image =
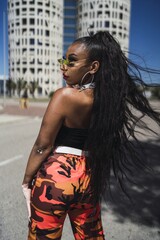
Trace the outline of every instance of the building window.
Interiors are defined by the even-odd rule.
[[[38,16],[40,13],[42,13],[42,9],[37,9]]]
[[[23,70],[23,74],[25,74],[27,70],[27,68],[23,68],[22,72]]]
[[[75,19],[65,19],[65,25],[68,24],[75,24]]]
[[[42,46],[42,41],[41,43],[39,39],[38,41],[38,45],[41,46]]]
[[[75,9],[65,9],[64,12],[65,15],[74,16],[75,16],[77,12],[76,11]]]
[[[109,21],[105,21],[105,27],[108,28],[109,28]]]
[[[41,61],[38,59],[37,61],[39,65],[42,65],[42,61]]]
[[[28,30],[25,28],[23,29],[22,30],[22,34],[26,32]]]
[[[50,7],[50,2],[49,0],[47,4],[46,2],[46,6],[49,7]]]
[[[32,37],[30,40],[30,45],[34,45],[35,43],[35,41]]]
[[[110,11],[105,11],[105,14],[109,16],[107,17],[110,17]]]
[[[48,13],[50,13],[47,9],[45,12],[48,16],[49,18],[50,14]]]
[[[98,11],[97,13],[97,17],[102,16],[102,11]]]
[[[30,33],[34,35],[35,31],[36,30],[32,28],[31,30],[30,28]]]
[[[27,50],[28,49],[24,48],[22,49],[22,53],[26,52]]]
[[[30,68],[30,72],[33,73],[34,73],[34,68]]]
[[[119,19],[122,20],[123,18],[123,14],[121,12],[119,15]]]
[[[22,25],[26,25],[27,23],[27,19],[25,18],[23,19],[22,20]]]
[[[45,32],[45,36],[49,37],[50,35],[50,33],[47,29]]]
[[[30,25],[34,25],[35,23],[35,19],[31,18],[30,21]]]
[[[20,14],[20,10],[18,9],[16,9],[16,16],[19,16]]]
[[[33,4],[34,4],[34,2],[36,1],[32,0],[28,3]]]
[[[113,21],[112,26],[114,29],[118,27],[117,26]]]

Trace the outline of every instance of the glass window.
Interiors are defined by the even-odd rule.
[[[71,42],[75,39],[71,36],[66,36],[64,39],[65,42]]]
[[[73,19],[65,19],[64,22],[64,24],[75,24],[75,21],[77,20]]]
[[[105,27],[109,28],[109,21],[105,21]]]
[[[32,37],[30,40],[30,45],[34,45],[35,43],[35,41]]]
[[[16,9],[16,16],[19,16],[20,14],[20,10],[18,9]]]
[[[22,20],[22,25],[26,25],[27,24],[27,20],[28,19],[24,18]]]
[[[35,23],[35,19],[31,18],[30,21],[30,25],[34,25]]]
[[[64,12],[65,15],[67,15],[71,16],[76,15],[76,9],[65,9]]]
[[[123,19],[123,14],[121,12],[119,15],[119,19],[123,20],[121,19]]]
[[[67,6],[75,6],[76,8],[76,2],[78,1],[72,0],[68,0],[66,1],[65,1],[64,5]]]
[[[35,1],[34,0],[30,0],[29,2],[30,4],[34,4]]]
[[[45,32],[45,36],[49,36],[50,34],[50,33],[47,29]]]
[[[67,28],[67,26],[64,30],[64,33],[67,34],[67,33],[72,34],[76,34],[76,29],[74,28]]]

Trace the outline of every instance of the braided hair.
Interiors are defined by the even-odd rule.
[[[144,169],[145,164],[135,149],[135,145],[132,140],[138,141],[135,129],[136,126],[152,131],[142,120],[142,116],[147,116],[155,121],[160,126],[160,114],[152,109],[147,99],[136,85],[144,87],[148,85],[142,80],[141,74],[141,70],[154,73],[158,73],[158,71],[144,68],[130,61],[122,51],[118,42],[106,31],[100,31],[91,36],[83,37],[78,39],[73,43],[81,43],[85,45],[88,53],[89,62],[90,61],[98,60],[100,64],[99,70],[95,74],[95,78],[94,100],[90,125],[88,138],[86,142],[85,149],[89,151],[89,155],[87,159],[87,165],[91,172],[91,183],[94,193],[95,201],[101,200],[105,193],[106,189],[110,189],[110,184],[111,172],[113,171],[115,178],[120,185],[123,191],[125,191],[124,185],[125,179],[130,181],[130,178],[133,174],[133,169]],[[137,110],[142,114],[139,117],[133,110]]]

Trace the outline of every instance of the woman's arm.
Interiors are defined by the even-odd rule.
[[[63,89],[58,89],[54,94],[47,108],[46,112],[42,121],[41,127],[37,138],[33,147],[30,154],[27,165],[23,181],[22,185],[23,184],[29,184],[32,180],[35,174],[41,165],[42,163],[50,153],[54,144],[55,139],[60,128],[65,118],[66,114],[66,97]]]

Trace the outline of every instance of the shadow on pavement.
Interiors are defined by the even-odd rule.
[[[160,226],[160,139],[155,141],[151,140],[144,143],[142,143],[145,153],[144,151],[143,157],[144,161],[149,161],[149,165],[152,167],[153,171],[149,173],[143,172],[139,175],[136,171],[134,176],[136,180],[137,184],[136,185],[131,183],[127,184],[127,191],[132,199],[133,203],[123,195],[121,191],[116,185],[115,180],[112,181],[112,197],[109,197],[107,201],[107,205],[103,204],[102,210],[110,209],[113,213],[116,219],[115,221],[123,223],[123,222],[128,221],[134,222],[136,224],[142,224],[150,227],[155,226]]]

